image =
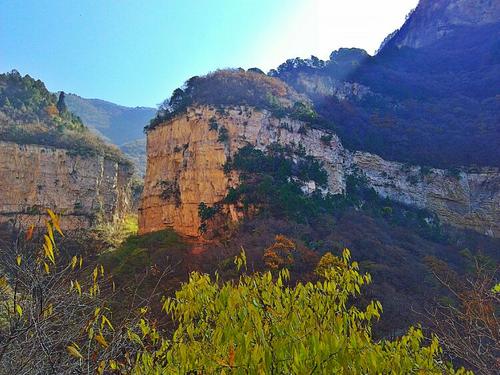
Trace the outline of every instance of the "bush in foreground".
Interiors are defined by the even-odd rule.
[[[146,349],[138,354],[134,372],[138,374],[171,373],[175,374],[196,373],[246,374],[251,373],[269,374],[273,373],[288,374],[376,373],[419,374],[465,373],[464,369],[456,371],[439,361],[441,350],[435,336],[425,345],[422,330],[411,327],[406,335],[393,341],[386,340],[374,341],[371,335],[371,322],[379,318],[382,308],[379,302],[373,301],[363,310],[351,305],[348,301],[360,294],[360,288],[372,281],[369,274],[359,274],[357,262],[350,262],[350,252],[346,249],[341,257],[331,263],[333,267],[323,267],[321,271],[323,280],[313,283],[289,285],[289,272],[283,268],[275,279],[270,272],[241,276],[237,282],[223,282],[195,272],[191,275],[188,283],[184,284],[174,297],[165,300],[164,309],[177,323],[177,328],[171,337],[165,338],[149,327],[143,329],[143,337],[135,337],[136,342]],[[239,267],[245,264],[245,254],[235,259]]]
[[[173,332],[160,331],[147,318],[147,306],[140,308],[120,325],[112,324],[108,304],[101,292],[104,273],[102,266],[81,270],[82,258],[74,257],[65,265],[55,244],[55,231],[60,232],[58,218],[49,210],[50,215],[42,251],[12,252],[4,255],[9,265],[6,275],[1,278],[0,368],[11,373],[39,371],[50,374],[80,373],[153,374],[235,374],[308,373],[329,374],[333,373],[364,374],[386,373],[405,374],[464,374],[465,370],[456,370],[440,361],[441,351],[436,336],[427,342],[419,328],[410,328],[407,334],[395,340],[374,340],[371,331],[372,322],[380,318],[382,306],[375,300],[362,309],[351,303],[361,292],[361,288],[371,282],[370,274],[359,274],[358,263],[350,261],[350,253],[346,248],[340,258],[330,255],[321,261],[317,270],[320,281],[291,284],[288,269],[252,274],[243,273],[237,280],[223,282],[219,278],[194,272],[173,297],[164,299],[163,308],[173,323]],[[234,260],[238,270],[246,266],[246,257],[244,251]],[[32,230],[25,235],[28,242],[32,236]]]

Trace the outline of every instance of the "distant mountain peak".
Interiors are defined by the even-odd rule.
[[[403,26],[394,35],[387,44],[395,45],[400,48],[403,47],[420,48],[432,44],[440,39],[453,33],[457,28],[466,27],[473,27],[500,22],[500,1],[496,0],[421,0],[415,10],[411,12]]]

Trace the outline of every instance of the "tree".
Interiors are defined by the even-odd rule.
[[[67,108],[65,102],[65,95],[63,91],[61,91],[59,95],[58,101],[56,106],[58,110],[60,115],[61,115],[67,112]]]
[[[498,272],[500,267],[496,265],[491,266],[483,257],[471,257],[472,265],[472,272],[468,275],[459,275],[449,268],[447,264],[442,261],[429,257],[427,261],[434,275],[439,282],[448,292],[449,298],[436,302],[436,307],[427,313],[432,329],[438,336],[446,352],[451,356],[470,366],[478,374],[498,374],[500,370],[500,321],[498,315],[500,311],[500,288],[498,282]]]
[[[296,250],[296,244],[284,235],[276,235],[275,241],[272,245],[265,249],[263,256],[264,263],[269,269],[274,270],[280,269],[291,265],[294,263],[294,259],[293,254]]]
[[[59,217],[49,210],[50,218],[46,223],[47,231],[42,237],[44,245],[41,249],[36,241],[35,228],[31,226],[22,237],[16,239],[13,247],[6,248],[2,247],[0,262],[2,274],[0,278],[0,373],[5,374],[67,374],[82,373],[93,374],[102,370],[125,352],[132,352],[135,344],[130,341],[123,327],[113,326],[111,322],[111,314],[105,292],[111,290],[111,284],[107,282],[102,266],[96,265],[90,269],[85,267],[81,256],[74,256],[66,261],[56,243],[57,237],[63,235],[59,225]]]
[[[456,371],[439,361],[440,348],[436,336],[425,346],[422,331],[417,328],[410,328],[407,334],[393,341],[385,340],[375,341],[371,334],[371,323],[380,317],[381,307],[380,302],[372,301],[363,310],[351,305],[350,301],[360,294],[360,288],[372,281],[368,274],[359,274],[357,262],[350,262],[350,253],[345,249],[339,261],[343,267],[334,267],[324,272],[324,280],[312,283],[290,285],[288,270],[282,269],[274,279],[270,272],[243,275],[236,281],[222,282],[207,275],[192,273],[189,279],[173,297],[165,300],[164,309],[177,325],[175,332],[167,339],[146,324],[142,338],[134,335],[134,340],[145,349],[139,354],[132,372],[136,374],[213,374],[287,374],[378,373],[421,374],[466,373],[463,369]],[[234,261],[239,267],[246,265],[244,252]]]

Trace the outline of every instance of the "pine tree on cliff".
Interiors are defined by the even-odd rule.
[[[60,114],[66,113],[67,109],[65,102],[65,95],[63,91],[61,91],[59,95],[59,98],[57,104],[57,108]]]

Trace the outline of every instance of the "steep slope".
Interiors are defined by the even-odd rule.
[[[133,169],[130,162],[115,148],[107,144],[89,131],[82,123],[80,119],[67,110],[64,100],[64,95],[60,95],[59,99],[48,91],[40,80],[35,80],[27,75],[22,77],[17,71],[0,75],[0,223],[13,222],[44,224],[41,218],[46,207],[64,214],[63,227],[71,229],[88,227],[100,220],[111,221],[120,218],[126,213],[130,203],[130,180]]]
[[[66,94],[66,102],[69,110],[79,116],[87,127],[96,130],[113,143],[119,146],[126,143],[145,138],[144,136],[143,129],[155,115],[157,109],[146,107],[127,107],[119,105],[106,101],[98,99],[89,99],[83,98],[74,94]]]
[[[462,27],[478,27],[499,22],[500,18],[500,3],[496,1],[486,0],[421,0],[418,6],[412,13],[400,30],[391,38],[390,43],[398,47],[421,48],[435,43],[442,39],[460,31]]]
[[[400,30],[391,35],[376,56],[370,57],[362,52],[343,49],[333,53],[329,61],[311,63],[314,59],[290,66],[287,62],[270,74],[283,80],[313,99],[318,112],[331,121],[330,127],[334,129],[349,148],[372,152],[393,160],[445,168],[474,165],[499,167],[500,163],[498,148],[500,111],[497,95],[500,82],[500,22],[498,2],[475,0],[443,0],[439,1],[422,1]],[[340,74],[333,68],[339,66],[339,60],[351,61],[351,68]]]
[[[146,107],[126,107],[102,100],[98,99],[86,99],[74,94],[66,94],[66,102],[69,110],[77,115],[82,119],[83,123],[100,134],[112,143],[116,145],[133,161],[138,173],[142,176],[145,172],[146,158],[144,128],[155,115],[157,109]]]

